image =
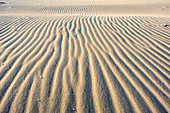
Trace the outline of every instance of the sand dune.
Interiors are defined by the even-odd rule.
[[[36,0],[32,3],[31,0],[5,0],[5,4],[0,4],[0,113],[40,113],[70,113],[74,112],[83,113],[161,113],[169,113],[170,111],[170,46],[170,4],[149,4],[145,5],[141,4],[109,4],[109,2],[102,4],[98,2],[95,4],[71,4],[68,2],[65,4],[56,4],[57,2],[53,0],[48,1],[42,0]]]
[[[130,15],[137,16],[135,15],[150,16],[158,16],[169,17],[170,13],[170,3],[164,4],[166,3],[156,4],[133,4],[129,5],[125,4],[108,4],[104,5],[100,3],[96,4],[80,4],[82,5],[72,4],[71,5],[68,3],[63,5],[49,4],[34,5],[33,3],[29,2],[29,4],[9,4],[1,5],[0,10],[0,15],[7,15],[11,14],[20,15],[30,15],[34,14],[34,16],[38,14],[41,15],[52,16],[48,14],[50,14],[54,15],[63,14],[63,15],[67,14],[74,15],[72,14],[91,15],[116,15]]]
[[[170,23],[168,18],[153,17],[133,16],[71,16],[56,16],[52,18],[44,17],[2,17],[0,25],[0,100],[0,112],[4,113],[5,112],[17,113],[24,112],[30,113],[41,112],[80,112],[115,112],[119,113],[128,112],[147,113],[151,112],[156,113],[165,113],[170,111],[169,88],[169,81],[170,77],[169,72],[169,59],[170,51],[169,53],[170,30],[169,26],[165,27],[162,25]]]

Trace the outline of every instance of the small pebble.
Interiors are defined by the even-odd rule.
[[[74,109],[73,107],[73,111],[76,111],[75,107]]]
[[[164,25],[164,27],[167,27],[169,25]]]
[[[38,98],[38,102],[41,102],[40,98],[39,100]]]

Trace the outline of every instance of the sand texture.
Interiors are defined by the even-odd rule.
[[[117,15],[111,14],[112,10],[106,14],[107,10],[103,13],[95,13],[91,11],[92,6],[81,8],[83,13],[80,15],[81,10],[74,8],[76,6],[69,6],[73,9],[67,7],[63,8],[43,8],[37,7],[35,11],[25,10],[12,10],[8,11],[3,4],[4,11],[9,12],[5,16],[1,9],[0,18],[0,113],[60,113],[70,113],[74,112],[83,113],[156,113],[166,113],[170,112],[170,37],[170,17],[161,17],[133,15]],[[102,6],[96,5],[92,7],[98,8]],[[61,16],[58,11],[63,11]],[[164,15],[170,13],[168,12],[161,14]],[[22,16],[22,11],[26,15]],[[90,12],[87,14],[84,12]]]

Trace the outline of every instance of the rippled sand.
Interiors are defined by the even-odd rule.
[[[133,7],[134,15],[123,9],[118,11],[119,7],[95,5],[73,6],[62,6],[38,7],[26,8],[28,7],[2,5],[0,13],[0,113],[19,113],[23,112],[30,113],[59,113],[68,113],[73,112],[84,113],[110,113],[114,112],[119,113],[129,113],[133,112],[140,113],[166,113],[170,112],[170,88],[169,84],[170,74],[169,64],[170,58],[170,18],[165,16],[168,12],[160,13],[156,16],[142,16],[140,10],[138,16]],[[154,13],[146,12],[149,15]],[[16,10],[8,10],[13,8]],[[166,10],[169,10],[167,5]],[[154,15],[158,14],[155,11]]]

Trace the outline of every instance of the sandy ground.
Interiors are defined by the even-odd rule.
[[[74,112],[83,113],[133,113],[166,113],[170,112],[170,63],[170,4],[154,4],[140,5],[142,4],[130,5],[124,4],[118,5],[114,4],[108,5],[95,4],[72,5],[42,4],[27,4],[15,3],[15,1],[6,1],[6,4],[0,5],[0,113],[40,113],[70,113]]]

